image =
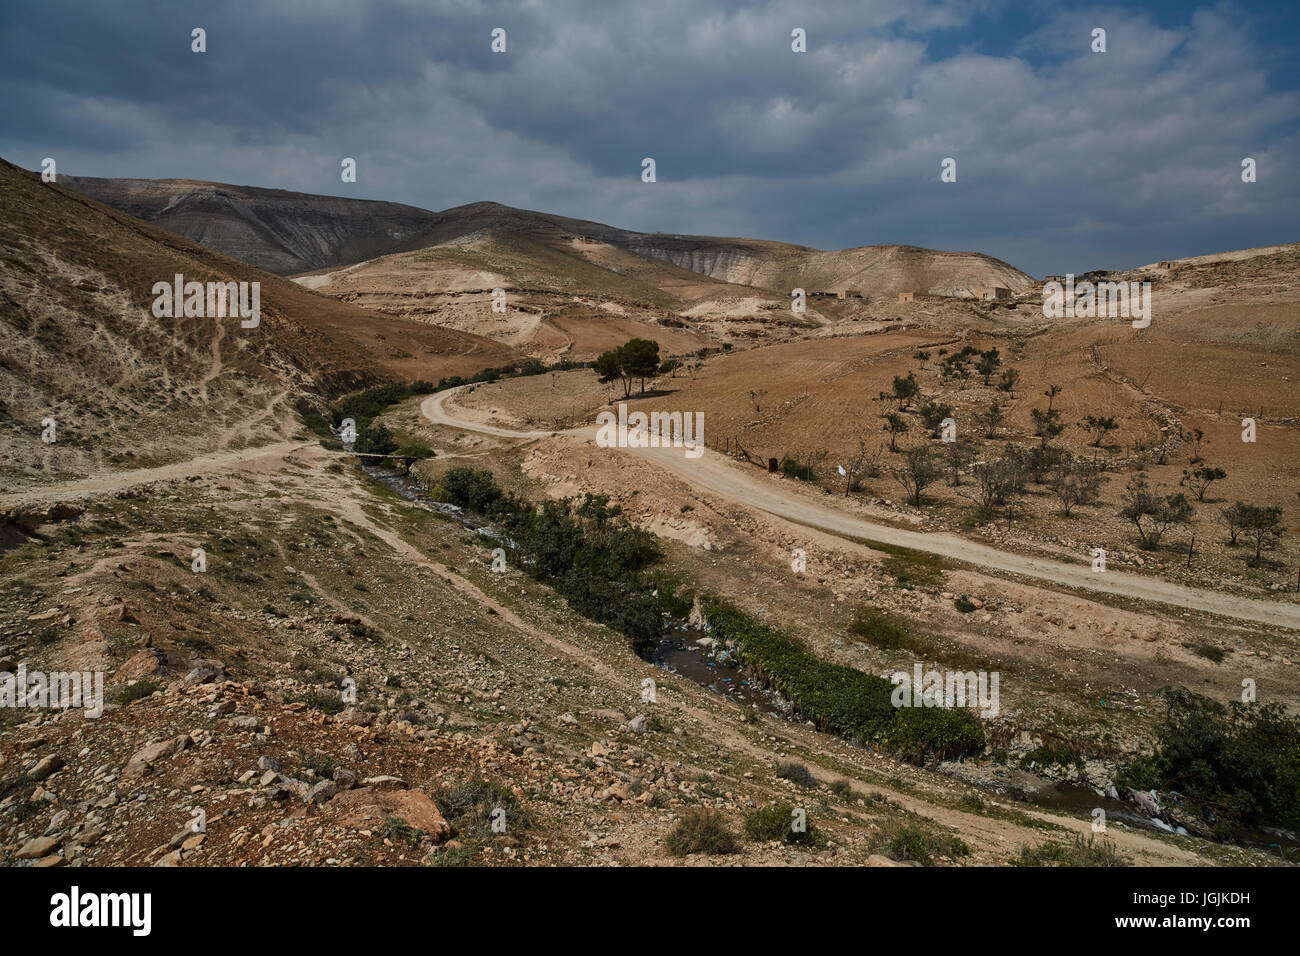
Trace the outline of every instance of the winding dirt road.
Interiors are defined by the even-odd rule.
[[[743,506],[755,508],[784,519],[846,537],[865,539],[939,555],[988,571],[1017,574],[1067,586],[1300,631],[1300,605],[1268,601],[1193,588],[1159,579],[1117,571],[1092,572],[1090,557],[1075,564],[1008,552],[946,533],[919,532],[866,521],[816,504],[782,483],[748,472],[722,456],[708,450],[699,458],[687,459],[681,449],[628,448],[623,451],[649,460],[694,487]],[[556,435],[555,431],[518,431],[456,418],[445,407],[445,402],[463,387],[434,394],[421,403],[421,413],[433,423],[504,438],[537,439]],[[595,426],[563,433],[583,437],[595,444]]]

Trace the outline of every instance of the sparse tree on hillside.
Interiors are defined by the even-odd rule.
[[[1249,506],[1240,501],[1231,506],[1221,509],[1219,513],[1220,520],[1226,525],[1230,535],[1229,547],[1237,547],[1238,537],[1242,531],[1248,514]]]
[[[613,349],[600,354],[592,363],[592,368],[601,383],[608,383],[619,380],[622,384],[625,398],[630,397],[632,379],[625,372],[618,349]]]
[[[952,406],[938,401],[930,400],[919,407],[918,412],[923,423],[930,432],[932,437],[939,437],[939,430],[944,419],[952,417],[953,411]]]
[[[938,479],[942,472],[929,446],[921,445],[905,451],[900,465],[894,468],[894,475],[902,486],[910,502],[917,507],[921,506],[924,489]]]
[[[1054,385],[1049,385],[1048,389],[1042,394],[1049,399],[1048,411],[1053,410],[1055,397],[1063,391],[1063,387],[1058,385],[1052,384]]]
[[[757,389],[759,390],[750,389],[749,394],[751,401],[754,406],[756,414],[761,414],[761,404],[769,390],[765,389]]]
[[[1000,390],[1007,393],[1013,393],[1020,377],[1019,371],[1015,369],[1005,369],[1001,375],[997,387]]]
[[[1009,454],[991,461],[978,462],[971,466],[970,473],[975,487],[972,492],[963,494],[975,502],[978,518],[983,521],[990,520],[994,516],[996,508],[1015,498],[1020,492],[1022,481],[1016,456]]]
[[[1050,474],[1070,458],[1070,453],[1062,447],[1049,445],[1033,446],[1027,453],[1023,454],[1021,461],[1025,473],[1033,483],[1041,485],[1047,484]]]
[[[981,427],[984,438],[995,439],[997,431],[1006,416],[998,402],[994,401],[985,409],[974,416]]]
[[[1280,506],[1260,506],[1246,505],[1243,524],[1243,530],[1247,537],[1255,542],[1255,552],[1251,563],[1256,566],[1261,562],[1263,549],[1275,547],[1282,534],[1281,522],[1283,510]]]
[[[1199,502],[1204,502],[1208,487],[1215,481],[1224,479],[1228,476],[1223,468],[1201,465],[1190,471],[1185,469],[1180,484],[1185,484],[1194,491]]]
[[[893,396],[898,400],[900,409],[906,410],[910,405],[911,401],[919,395],[921,390],[919,383],[916,381],[914,373],[910,372],[905,377],[897,376],[893,378]]]
[[[940,364],[939,369],[940,381],[946,382],[956,379],[964,383],[970,377],[971,371],[968,357],[976,351],[967,346],[960,352],[947,356]]]
[[[632,383],[639,379],[641,393],[645,392],[645,379],[659,373],[659,343],[646,339],[634,338],[618,348],[601,353],[591,365],[601,383],[607,383],[617,380],[622,382],[625,398],[630,397]]]
[[[645,387],[645,380],[658,374],[660,365],[659,352],[659,344],[653,340],[634,338],[621,347],[623,365],[630,377],[640,379],[640,391],[644,395]]]
[[[879,473],[879,449],[873,446],[869,446],[864,438],[859,438],[857,450],[845,466],[846,475],[845,496],[859,489],[863,478],[870,477],[877,477]]]
[[[1077,506],[1092,504],[1097,501],[1104,478],[1100,468],[1094,463],[1081,459],[1071,459],[1063,462],[1052,470],[1047,485],[1061,503],[1064,517],[1070,517],[1072,509]]]
[[[889,433],[890,437],[889,447],[891,452],[898,452],[897,441],[898,436],[907,432],[910,428],[903,416],[897,412],[889,412],[884,416],[885,420],[884,430]]]
[[[1112,416],[1097,416],[1089,414],[1079,422],[1079,426],[1096,437],[1092,443],[1094,447],[1100,448],[1106,434],[1118,428],[1117,420]]]
[[[949,484],[956,488],[961,486],[962,473],[978,452],[976,444],[967,436],[963,435],[954,440],[943,445],[945,465],[949,474]]]
[[[1145,474],[1139,473],[1128,482],[1119,516],[1133,523],[1139,533],[1140,546],[1146,550],[1156,550],[1163,535],[1170,525],[1188,523],[1195,510],[1182,492],[1162,496],[1149,488]]]
[[[1060,412],[1050,408],[1046,410],[1036,408],[1032,409],[1030,414],[1034,423],[1035,435],[1040,438],[1041,446],[1045,448],[1050,442],[1061,434],[1067,426],[1062,422]]]
[[[976,369],[983,377],[985,387],[989,386],[991,377],[1001,365],[1001,360],[998,349],[996,347],[980,353],[980,359],[976,364]]]

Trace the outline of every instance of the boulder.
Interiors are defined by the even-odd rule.
[[[189,746],[190,741],[188,735],[179,735],[178,737],[149,744],[133,755],[129,760],[123,772],[124,779],[138,779],[148,774],[156,764]]]
[[[146,648],[125,661],[117,670],[113,679],[113,683],[123,683],[135,680],[139,680],[156,674],[162,667],[166,656],[160,651],[154,648]]]
[[[450,836],[451,828],[432,800],[422,792],[414,790],[381,791],[368,787],[340,792],[328,805],[328,810],[345,826],[357,829],[372,829],[378,827],[389,817],[399,817],[413,828],[422,831],[438,842]]]
[[[64,760],[57,755],[48,755],[42,759],[26,773],[27,779],[31,781],[42,781],[64,766]]]
[[[16,853],[16,858],[20,860],[36,860],[48,856],[59,846],[60,840],[54,837],[42,836],[27,841]]]

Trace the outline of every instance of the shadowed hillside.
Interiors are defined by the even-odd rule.
[[[415,325],[337,302],[103,205],[0,161],[0,212],[7,227],[0,242],[0,436],[7,480],[157,463],[181,455],[245,446],[281,436],[294,426],[290,409],[306,393],[327,394],[387,379],[437,378],[509,363],[517,355],[509,346],[428,325]],[[188,280],[261,282],[261,324],[244,330],[238,318],[154,318],[152,286],[179,273]],[[55,442],[41,442],[42,420],[56,420]]]

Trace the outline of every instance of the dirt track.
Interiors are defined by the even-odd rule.
[[[687,459],[682,450],[629,448],[624,451],[646,458],[689,484],[744,506],[756,508],[785,519],[847,537],[862,538],[944,556],[984,570],[1018,574],[1063,585],[1300,631],[1300,606],[1249,598],[1192,588],[1154,578],[1114,571],[1096,573],[1082,556],[1078,565],[1006,552],[949,534],[917,532],[865,521],[818,505],[792,487],[747,473],[724,457],[708,450],[699,458]],[[460,389],[451,389],[424,399],[420,412],[433,423],[506,438],[535,439],[553,436],[555,431],[518,431],[456,418],[444,408],[445,401]],[[566,432],[594,442],[595,427]]]
[[[27,505],[44,502],[65,501],[97,494],[113,492],[137,485],[155,481],[181,479],[196,475],[205,475],[238,470],[256,461],[289,454],[315,443],[299,441],[284,441],[254,448],[231,450],[158,467],[129,470],[0,494],[0,506]]]

